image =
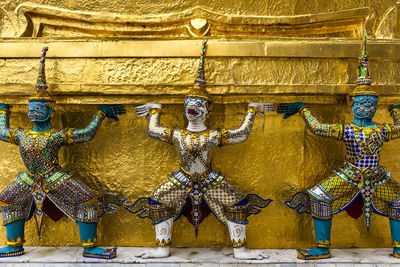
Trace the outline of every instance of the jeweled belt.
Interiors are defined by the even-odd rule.
[[[181,167],[180,166],[180,170],[186,177],[187,178],[193,182],[199,182],[208,177],[212,170],[211,168],[208,169],[204,172],[200,174],[194,173],[196,174],[191,174],[189,173]]]
[[[373,182],[381,180],[385,175],[386,174],[383,167],[379,166],[375,168],[370,168],[368,167],[363,169],[359,168],[352,164],[348,162],[345,162],[344,167],[340,168],[339,170],[344,173],[352,180],[356,182],[360,182],[357,184],[358,188],[364,187],[363,186],[366,181]],[[354,173],[349,173],[346,169],[347,169]]]

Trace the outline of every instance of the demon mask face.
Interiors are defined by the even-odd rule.
[[[205,121],[209,112],[207,108],[208,101],[200,98],[194,98],[190,97],[185,99],[185,115],[189,122],[195,122],[199,120]]]
[[[33,101],[29,101],[28,106],[29,110],[28,111],[28,115],[29,119],[33,122],[44,122],[48,120],[53,112],[53,107],[50,102],[46,101],[34,100]]]
[[[377,110],[378,97],[377,96],[369,95],[359,95],[361,96],[356,96],[351,100],[353,100],[352,111],[355,117],[359,119],[372,119],[374,116]]]

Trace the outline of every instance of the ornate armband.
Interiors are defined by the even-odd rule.
[[[13,130],[12,130],[11,134],[9,133],[7,133],[7,135],[9,138],[10,142],[11,142],[18,145],[17,140],[17,135],[20,130],[22,130],[22,128],[17,128]]]
[[[9,109],[0,109],[0,115],[9,115],[10,114]]]
[[[159,115],[161,114],[161,109],[156,108],[152,108],[149,112],[150,115],[156,114]]]
[[[298,109],[298,112],[302,112],[304,110],[309,110],[307,106],[308,105],[304,105]]]
[[[384,124],[385,129],[386,127],[387,133],[387,139],[386,141],[392,140],[396,139],[400,137],[400,129],[398,127],[394,127],[394,125],[386,124]]]
[[[70,144],[74,143],[76,138],[76,133],[75,135],[76,129],[74,128],[69,128],[64,134],[64,144],[70,145]]]
[[[167,143],[169,144],[173,144],[173,138],[174,128],[168,128],[166,129],[165,129],[162,135],[163,140]]]
[[[339,140],[343,138],[344,132],[344,128],[342,124],[334,123],[335,124],[324,123],[320,123],[316,117],[312,114],[308,107],[304,106],[299,109],[299,112],[303,117],[306,123],[308,128],[310,129],[312,133],[322,136],[331,137]]]
[[[248,112],[254,113],[254,114],[258,113],[258,109],[256,107],[252,106],[248,106]]]
[[[395,108],[390,111],[390,115],[393,119],[395,123],[396,123],[400,122],[400,108]]]
[[[344,134],[344,128],[342,124],[331,124],[331,130],[330,128],[331,133],[331,137],[332,137],[339,140],[343,138]]]
[[[106,113],[100,110],[98,110],[95,116],[99,116],[103,121],[106,117]]]
[[[229,144],[228,137],[228,131],[225,129],[219,129],[218,132],[218,145],[221,146]]]

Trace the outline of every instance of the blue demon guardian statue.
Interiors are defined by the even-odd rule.
[[[271,200],[265,200],[254,194],[246,195],[242,193],[228,181],[223,174],[212,168],[211,161],[212,150],[216,146],[221,146],[243,142],[248,138],[257,113],[262,113],[275,110],[273,104],[265,103],[250,103],[248,109],[241,126],[236,129],[207,129],[205,123],[212,109],[212,103],[211,98],[205,88],[204,68],[205,40],[202,46],[200,63],[194,86],[185,99],[185,115],[188,120],[188,125],[186,129],[164,127],[160,125],[161,104],[151,103],[136,107],[136,111],[139,116],[147,116],[149,136],[175,146],[179,157],[180,169],[167,175],[168,179],[155,189],[149,197],[139,199],[133,205],[124,207],[142,218],[150,218],[155,226],[157,249],[146,250],[137,256],[145,258],[167,257],[170,253],[171,238],[173,222],[183,214],[194,225],[196,237],[199,225],[204,218],[212,212],[222,224],[228,226],[233,247],[235,258],[244,259],[259,259],[266,257],[259,251],[245,250],[247,217],[252,214],[256,214],[269,204]]]
[[[394,106],[389,112],[395,124],[378,124],[372,120],[377,110],[378,94],[371,86],[372,81],[369,76],[366,35],[364,31],[360,60],[358,68],[359,75],[356,87],[350,95],[352,102],[353,122],[346,124],[335,123],[331,124],[321,123],[304,103],[281,104],[277,111],[283,114],[285,119],[298,112],[304,119],[306,124],[313,134],[332,138],[343,141],[346,146],[346,160],[341,167],[333,171],[333,174],[311,189],[307,190],[307,194],[300,192],[295,195],[292,200],[285,203],[290,207],[301,213],[305,212],[310,213],[313,218],[317,248],[305,250],[298,248],[298,258],[306,260],[328,258],[330,254],[329,250],[331,235],[332,216],[344,210],[348,212],[352,217],[357,218],[364,213],[367,230],[370,225],[371,212],[389,217],[393,247],[393,256],[400,258],[400,185],[392,179],[390,174],[379,162],[383,143],[399,138],[400,120],[400,105]]]
[[[103,249],[95,246],[98,219],[105,213],[104,204],[92,191],[89,187],[61,168],[58,162],[58,153],[61,146],[90,141],[95,135],[102,121],[107,117],[118,120],[116,116],[126,113],[122,106],[112,106],[100,108],[88,126],[83,129],[77,129],[69,128],[60,130],[52,128],[50,123],[53,112],[55,101],[47,90],[45,75],[45,58],[48,47],[42,49],[39,74],[34,94],[29,99],[29,105],[28,117],[34,124],[33,129],[27,130],[20,128],[11,129],[8,122],[9,106],[5,104],[0,104],[0,140],[19,145],[21,156],[26,168],[16,176],[16,180],[6,187],[0,194],[0,210],[6,230],[7,238],[7,246],[0,248],[0,257],[9,257],[23,254],[24,232],[25,221],[29,220],[31,216],[35,218],[39,236],[41,232],[41,227],[44,213],[48,214],[50,218],[57,220],[64,214],[78,223],[82,242],[84,249],[83,256],[90,257],[108,259],[116,257],[116,248],[110,249]]]

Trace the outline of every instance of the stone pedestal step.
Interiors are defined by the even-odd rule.
[[[296,258],[296,251],[293,249],[262,249],[270,257],[267,259],[250,261],[248,260],[237,260],[232,257],[232,248],[171,248],[171,257],[160,259],[142,259],[134,256],[144,249],[150,249],[141,247],[119,247],[117,253],[117,258],[109,260],[82,258],[82,247],[25,247],[25,254],[18,257],[0,258],[0,266],[4,267],[17,266],[42,267],[58,266],[63,267],[80,266],[85,267],[89,266],[102,267],[118,266],[125,267],[129,266],[144,267],[192,267],[196,266],[219,267],[240,267],[249,265],[255,267],[263,266],[292,267],[299,265],[299,267],[313,266],[330,267],[342,266],[351,267],[368,267],[383,266],[388,267],[392,265],[400,266],[400,259],[389,256],[392,250],[387,248],[349,249],[331,249],[332,257],[328,259],[309,261],[303,261]]]

